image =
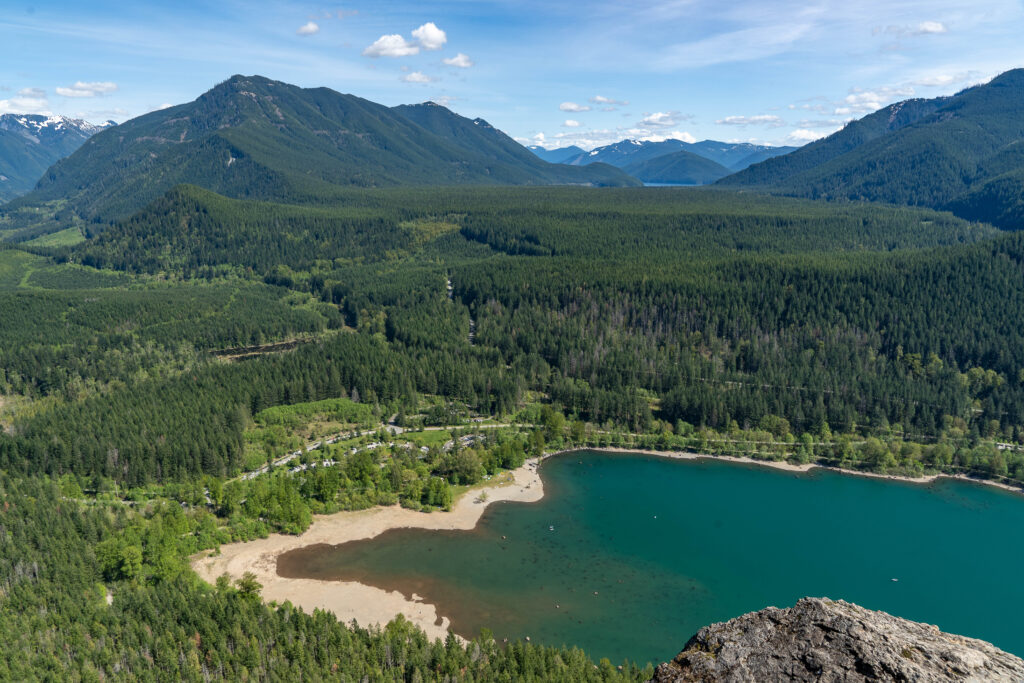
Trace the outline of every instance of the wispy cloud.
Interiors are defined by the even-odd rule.
[[[899,37],[943,34],[949,31],[944,23],[936,21],[924,21],[914,25],[891,25],[884,27],[879,26],[872,29],[875,35],[882,34],[893,35]]]
[[[726,63],[756,60],[784,52],[813,27],[808,23],[789,23],[760,26],[723,33],[699,40],[670,46],[654,59],[652,66],[665,70],[688,69]]]
[[[719,125],[726,125],[744,127],[753,126],[780,127],[786,125],[784,121],[779,117],[775,115],[757,115],[753,116],[728,116],[715,122]]]
[[[434,82],[436,79],[425,74],[419,71],[413,71],[402,76],[400,80],[407,83],[415,83],[422,84]]]
[[[596,95],[590,98],[590,102],[595,104],[613,106],[628,106],[630,102],[623,100],[618,100],[600,95]]]
[[[903,86],[891,87],[887,86],[868,90],[853,87],[840,106],[835,107],[833,114],[838,115],[862,115],[876,111],[894,100],[906,98],[914,96],[915,92],[913,86],[905,85]]]
[[[18,91],[15,97],[0,100],[0,114],[50,114],[48,99],[45,91],[38,88],[25,88]]]
[[[77,81],[72,86],[66,87],[57,87],[55,90],[56,94],[64,97],[75,98],[81,98],[96,97],[112,93],[118,90],[117,84],[112,82],[89,82]]]
[[[834,131],[828,133],[807,129],[795,129],[788,134],[786,138],[787,143],[795,145],[802,145],[824,137]]]
[[[445,65],[460,68],[471,68],[474,64],[466,54],[460,52],[455,57],[442,59],[442,61]]]
[[[577,128],[583,125],[577,120],[570,119],[566,119],[562,125],[564,127]]]
[[[320,28],[318,24],[312,21],[311,20],[297,29],[296,34],[300,36],[308,36],[313,35],[319,32]]]
[[[559,109],[566,112],[586,112],[591,110],[591,107],[585,105],[581,105],[577,103],[567,101],[560,104]]]
[[[670,111],[668,112],[662,112],[646,113],[644,118],[639,123],[640,126],[661,128],[677,126],[680,119],[689,117],[682,117],[678,111]]]

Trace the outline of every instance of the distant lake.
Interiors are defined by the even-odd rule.
[[[643,185],[645,187],[698,187],[702,185],[695,183],[664,183],[648,182],[644,182]]]
[[[546,497],[539,503],[498,503],[489,507],[475,531],[392,530],[375,539],[336,546],[308,546],[280,556],[277,570],[284,576],[358,581],[409,595],[416,593],[451,619],[455,632],[472,637],[486,626],[500,640],[530,637],[533,643],[580,645],[595,659],[659,661],[673,657],[699,627],[768,606],[790,606],[803,596],[839,598],[993,643],[1010,652],[1024,655],[1024,543],[1024,496],[976,484],[944,479],[928,486],[845,475],[818,469],[804,475],[718,461],[679,461],[649,456],[586,452],[555,457],[542,463]]]

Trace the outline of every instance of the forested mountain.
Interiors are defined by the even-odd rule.
[[[92,135],[110,125],[98,126],[79,119],[56,116],[2,114],[0,118],[0,202],[7,201],[31,190],[43,174],[54,162],[74,152]]]
[[[595,163],[605,163],[624,169],[628,166],[680,151],[685,151],[712,161],[725,167],[731,171],[737,171],[757,162],[793,151],[795,147],[773,147],[748,143],[730,143],[707,140],[695,143],[690,143],[676,139],[669,139],[658,142],[628,139],[571,156],[559,163],[575,165],[585,165]]]
[[[489,179],[507,184],[581,184],[586,183],[610,186],[631,184],[619,171],[604,164],[592,166],[582,173],[577,169],[566,169],[560,165],[552,164],[540,159],[511,138],[482,119],[469,119],[455,114],[446,108],[433,102],[414,105],[400,105],[393,110],[424,129],[464,149],[468,158],[481,159],[480,164],[486,166]]]
[[[731,170],[711,160],[685,150],[655,157],[647,160],[635,162],[624,167],[625,172],[647,183],[659,183],[689,185],[701,185],[711,183],[729,174]]]
[[[538,145],[532,145],[527,147],[530,151],[545,161],[552,163],[560,163],[585,151],[581,147],[574,145],[550,150]]]
[[[299,202],[317,201],[341,187],[410,184],[637,184],[634,180],[612,167],[573,169],[544,163],[491,127],[464,119],[437,105],[408,108],[402,113],[364,99],[323,88],[303,89],[257,76],[234,76],[192,102],[146,114],[95,136],[74,154],[49,168],[34,191],[7,207],[8,220],[18,226],[38,219],[38,208],[57,201],[65,214],[93,221],[129,215],[179,183],[189,182],[228,196]],[[429,130],[411,120],[410,115],[431,126]],[[478,129],[474,135],[465,135],[469,127]]]
[[[949,209],[968,219],[989,221],[1006,229],[1024,228],[1024,209],[1019,198],[1024,194],[1024,119],[1020,114],[1024,105],[1024,70],[1018,69],[1000,75],[987,84],[975,86],[950,97],[896,103],[850,124],[828,137],[808,145],[788,155],[761,163],[719,181],[722,185],[766,188],[789,195],[831,199],[879,201]]]

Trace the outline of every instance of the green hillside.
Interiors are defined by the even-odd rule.
[[[174,186],[188,182],[230,197],[316,203],[341,188],[417,184],[574,184],[631,185],[637,182],[613,168],[567,169],[544,163],[516,144],[515,154],[508,152],[508,138],[491,127],[473,123],[437,106],[430,131],[398,112],[366,100],[324,88],[304,89],[259,77],[235,76],[191,102],[141,116],[93,137],[79,151],[51,167],[33,192],[6,206],[0,230],[22,230],[14,238],[23,238],[65,227],[76,218],[91,222],[103,222],[133,213]],[[469,126],[479,129],[470,137],[458,134]]]
[[[878,201],[950,209],[967,218],[988,220],[1009,230],[1024,227],[1017,199],[1024,188],[1020,175],[1024,168],[1024,119],[1019,115],[1024,103],[1024,69],[1006,72],[987,84],[970,88],[952,97],[900,102],[847,125],[843,130],[785,156],[760,163],[718,182],[722,185],[763,187],[785,194],[817,198]]]
[[[701,185],[710,183],[730,174],[730,170],[711,160],[684,150],[631,164],[622,168],[625,172],[647,183],[661,183],[691,185]]]

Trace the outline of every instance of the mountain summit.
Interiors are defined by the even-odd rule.
[[[33,191],[10,207],[16,210],[65,199],[71,212],[87,220],[107,220],[134,212],[179,183],[191,183],[230,197],[299,201],[318,198],[344,187],[367,187],[406,184],[554,184],[631,185],[637,182],[615,168],[571,169],[542,162],[482,120],[471,121],[435,104],[392,109],[358,97],[323,88],[306,89],[258,76],[233,76],[194,101],[146,114],[95,136],[76,153],[52,166]]]

